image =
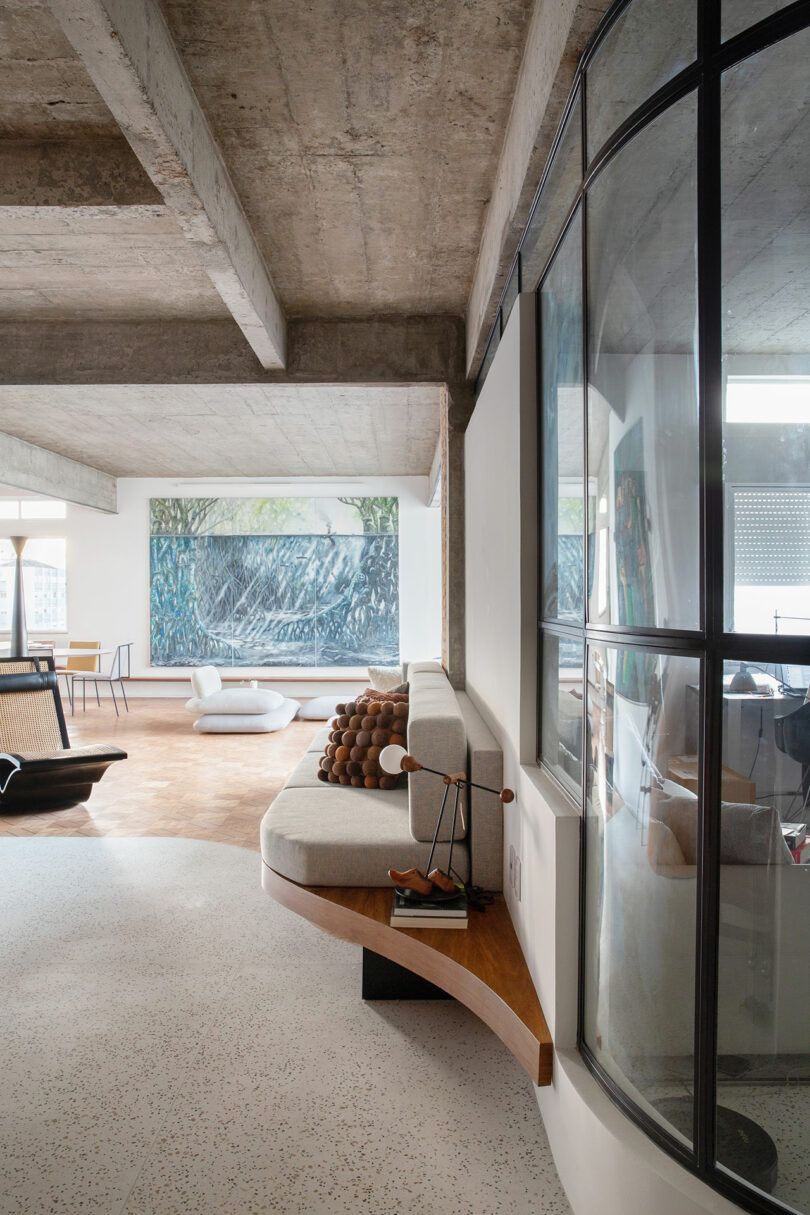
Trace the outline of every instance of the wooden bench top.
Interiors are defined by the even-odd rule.
[[[393,891],[389,888],[300,887],[262,863],[263,888],[283,905],[330,933],[381,954],[444,990],[481,1018],[506,1045],[538,1086],[552,1083],[552,1039],[504,900],[499,894],[485,912],[470,911],[468,929],[460,931],[392,928],[389,923]]]

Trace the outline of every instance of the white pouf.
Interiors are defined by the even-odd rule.
[[[199,733],[261,733],[278,731],[286,726],[293,719],[300,708],[300,703],[292,699],[283,698],[280,706],[270,711],[262,713],[209,713],[202,716],[193,723],[194,730]]]
[[[312,699],[301,707],[297,717],[301,720],[327,720],[335,715],[337,704],[347,699],[346,697],[320,696]]]

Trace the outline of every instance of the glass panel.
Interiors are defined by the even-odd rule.
[[[696,11],[694,0],[669,0],[664,5],[658,0],[635,0],[613,24],[587,71],[587,149],[589,162],[622,123],[644,102],[695,59],[697,46]]]
[[[810,847],[805,834],[810,796],[810,702],[786,695],[782,678],[806,686],[810,668],[775,669],[764,664],[726,663],[723,726],[723,763],[721,825],[717,1123],[719,1165],[757,1189],[769,1193],[796,1211],[810,1212],[810,1175],[805,1165],[807,1114],[810,1103],[810,942],[806,928],[810,903]]]
[[[594,572],[589,589],[589,622],[688,630],[699,629],[699,484],[697,396],[696,209],[696,102],[692,94],[672,107],[623,148],[599,175],[588,195],[589,293],[589,480],[595,507],[588,512]]]
[[[501,306],[502,316],[502,325],[505,330],[510,314],[518,296],[518,286],[519,282],[517,261],[513,268],[504,293]]]
[[[784,0],[723,0],[722,7],[722,37],[725,41],[730,38],[785,7]]]
[[[604,1070],[643,1110],[687,1143],[691,1142],[693,1066],[697,800],[695,772],[682,764],[695,749],[698,716],[699,660],[605,647],[589,647],[587,674],[587,724],[584,1003],[583,1033],[586,1043]]]
[[[580,798],[582,766],[582,690],[584,647],[581,641],[543,633],[542,723],[541,753],[543,761],[558,779]]]
[[[581,218],[578,213],[568,231],[540,292],[541,339],[543,490],[543,566],[542,617],[584,623],[584,556],[585,512],[583,488],[584,458],[581,256]]]
[[[578,98],[570,114],[553,163],[534,212],[531,216],[521,244],[523,291],[535,290],[546,265],[549,256],[580,186],[582,177],[581,126],[581,106]]]
[[[750,633],[810,634],[810,308],[810,146],[806,137],[810,115],[810,29],[743,61],[724,75],[722,94],[723,313],[725,362],[724,441],[726,587],[725,620],[727,630]]]
[[[62,538],[54,539],[32,538],[27,540],[23,554],[23,584],[27,627],[29,631],[48,630],[64,631],[67,627],[66,592],[66,541]],[[10,539],[0,539],[0,630],[10,630],[16,570],[16,558]]]

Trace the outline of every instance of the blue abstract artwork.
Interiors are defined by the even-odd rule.
[[[323,667],[396,664],[399,660],[398,498],[278,498],[266,499],[176,498],[150,501],[151,665],[156,666],[190,666],[194,665]]]

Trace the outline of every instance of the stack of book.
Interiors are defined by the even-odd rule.
[[[439,902],[404,897],[395,891],[390,920],[390,926],[398,928],[433,928],[466,929],[468,925],[468,912],[466,892],[460,885],[455,898]]]

